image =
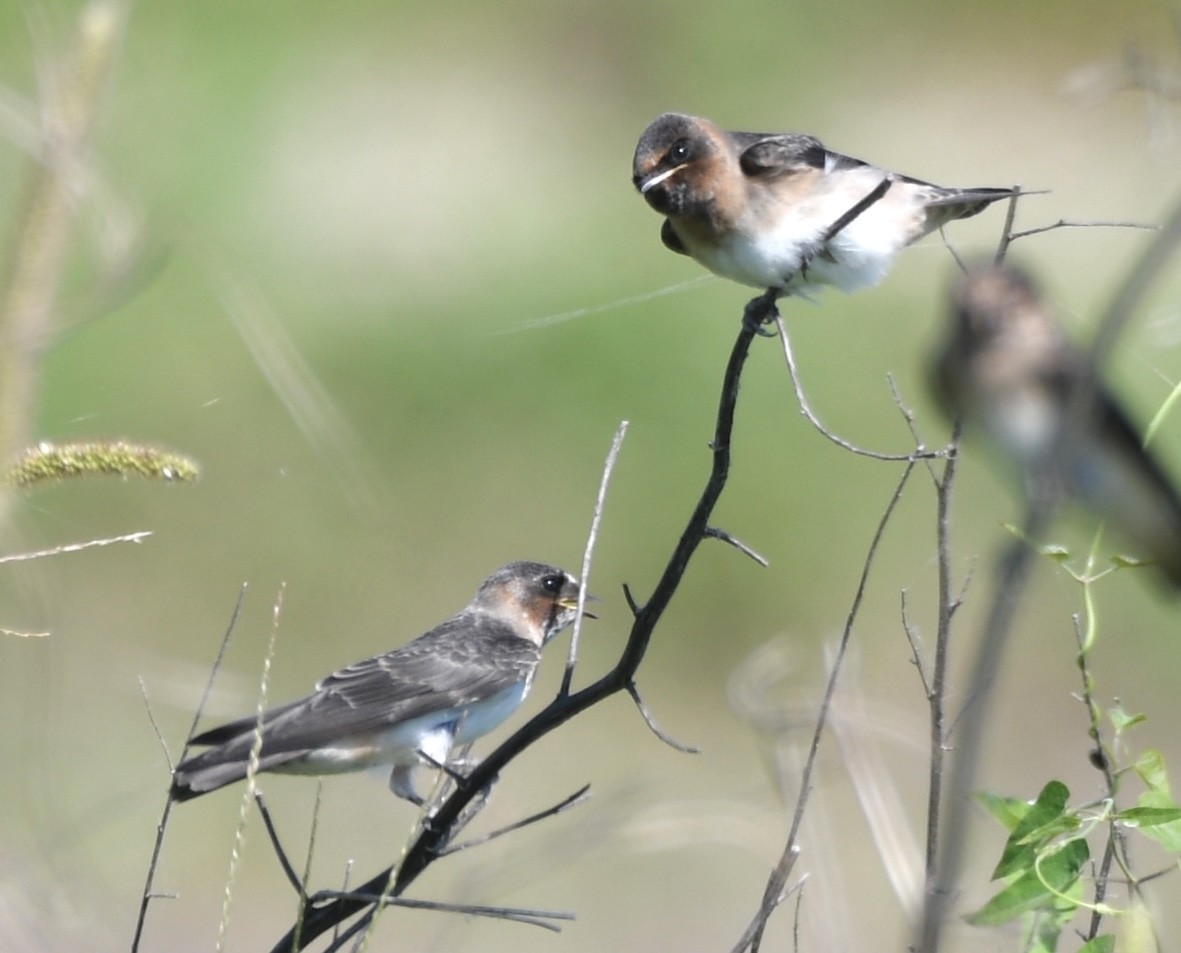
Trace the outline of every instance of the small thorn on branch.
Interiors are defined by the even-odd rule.
[[[700,754],[700,749],[695,746],[682,743],[674,739],[661,729],[655,722],[641,697],[634,681],[629,681],[627,685],[627,691],[632,698],[646,724],[656,737],[675,750],[689,754]]]
[[[764,567],[769,566],[769,561],[755,550],[725,531],[715,527],[709,526],[703,531],[706,537],[718,539],[734,547]]]
[[[625,599],[634,617],[638,617],[642,611],[642,608],[633,596],[630,586],[625,582],[622,587]]]

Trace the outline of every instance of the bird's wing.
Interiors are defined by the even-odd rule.
[[[348,666],[318,682],[314,694],[265,714],[263,754],[276,755],[287,750],[310,750],[345,738],[434,712],[466,705],[489,697],[529,677],[540,657],[540,649],[532,642],[518,637],[504,623],[463,613],[399,649]],[[198,736],[193,743],[210,744],[232,742],[253,731],[255,718],[246,718]]]
[[[799,134],[765,135],[738,132],[728,134],[740,151],[739,162],[743,173],[752,178],[770,178],[816,170],[828,172],[857,168],[866,165],[863,161],[830,151],[818,140],[811,136]]]
[[[661,238],[664,245],[670,250],[676,253],[684,255],[689,255],[688,251],[681,239],[677,234],[669,220],[665,219],[661,228]]]

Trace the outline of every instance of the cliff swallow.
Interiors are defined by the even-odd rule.
[[[461,612],[404,646],[347,667],[319,681],[311,695],[263,713],[262,744],[258,770],[313,775],[345,772],[383,765],[391,765],[390,787],[397,796],[422,804],[413,782],[413,768],[420,763],[445,764],[451,751],[493,730],[518,708],[528,692],[545,643],[575,620],[580,587],[573,576],[555,567],[532,562],[514,562],[496,571],[481,584],[471,602]],[[191,742],[212,748],[179,764],[174,772],[172,798],[181,802],[245,778],[259,719],[251,715],[202,733]]]
[[[976,426],[1021,473],[1029,498],[1046,506],[1065,496],[1073,497],[1112,525],[1137,551],[1155,561],[1174,586],[1181,586],[1181,498],[1154,458],[1145,450],[1139,432],[1100,381],[1088,354],[1072,343],[1041,298],[1028,276],[1010,267],[974,270],[958,282],[953,292],[951,335],[935,360],[934,393],[951,416],[962,415],[967,427]]]
[[[714,273],[752,287],[805,296],[825,285],[849,292],[876,285],[885,275],[899,251],[947,222],[977,214],[992,203],[1012,196],[1015,190],[995,188],[957,189],[934,186],[831,151],[810,135],[725,132],[705,118],[669,113],[654,120],[641,135],[633,160],[633,183],[651,207],[666,217],[660,234],[665,245],[676,253],[688,255]]]

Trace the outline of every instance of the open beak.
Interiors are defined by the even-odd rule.
[[[578,602],[577,598],[560,600],[558,604],[563,608],[571,610],[577,610],[578,606]],[[585,596],[585,602],[598,602],[602,600],[591,594]],[[584,608],[583,613],[583,617],[595,619],[599,617]]]

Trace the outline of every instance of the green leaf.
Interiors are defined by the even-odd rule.
[[[1108,716],[1116,732],[1121,733],[1125,732],[1130,728],[1146,720],[1146,716],[1140,713],[1134,714],[1128,714],[1120,705],[1114,705],[1108,712]]]
[[[1181,853],[1181,820],[1176,819],[1179,812],[1178,808],[1167,791],[1152,789],[1143,793],[1138,800],[1137,807],[1121,812],[1120,817],[1131,815],[1134,823],[1138,823],[1144,835],[1156,841],[1171,853]],[[1141,811],[1148,820],[1134,820]],[[1162,820],[1153,820],[1157,817]]]
[[[1131,826],[1145,828],[1181,821],[1181,808],[1173,806],[1139,806],[1124,810],[1115,815],[1117,819]]]
[[[1011,833],[1017,825],[1028,813],[1032,806],[1031,802],[1018,798],[1010,798],[988,792],[982,792],[975,795],[975,800],[996,820],[1007,830]]]
[[[1115,939],[1114,935],[1101,935],[1095,937],[1079,948],[1078,953],[1112,953],[1115,949]]]
[[[1151,564],[1150,561],[1125,554],[1118,554],[1110,556],[1110,561],[1116,569],[1129,568],[1136,568]]]
[[[1070,791],[1059,781],[1050,781],[1042,790],[1035,801],[1013,829],[1004,847],[1001,858],[992,875],[992,879],[1000,879],[1032,867],[1037,855],[1050,839],[1077,828],[1077,819],[1064,814]]]
[[[1067,842],[1044,857],[1038,869],[1031,867],[998,893],[977,911],[969,915],[968,921],[979,926],[992,926],[1002,924],[1024,914],[1039,910],[1053,910],[1060,901],[1059,894],[1066,893],[1078,880],[1079,872],[1090,856],[1086,840],[1079,838]]]
[[[1137,758],[1133,767],[1144,783],[1151,791],[1169,796],[1169,786],[1166,767],[1163,755],[1155,749],[1145,749]]]

